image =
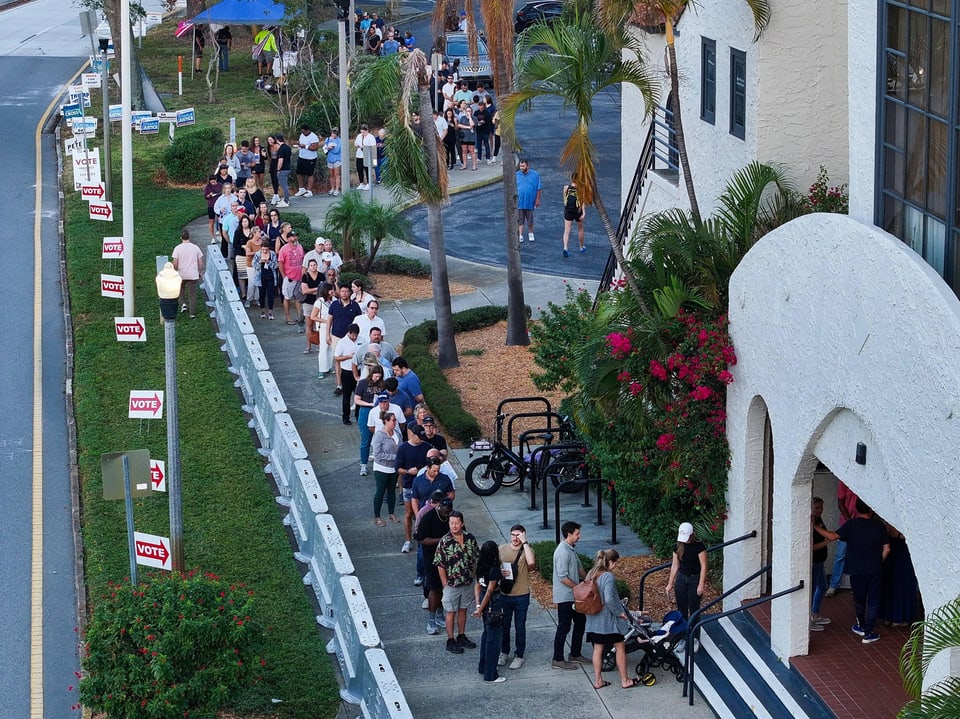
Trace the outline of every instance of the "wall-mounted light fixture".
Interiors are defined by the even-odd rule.
[[[858,442],[856,448],[855,460],[857,464],[862,465],[866,465],[866,452],[867,448],[865,444],[861,442]]]

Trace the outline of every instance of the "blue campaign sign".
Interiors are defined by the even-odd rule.
[[[159,132],[159,125],[160,123],[159,118],[146,118],[140,121],[140,134],[155,134]]]
[[[194,108],[188,108],[186,109],[177,111],[176,118],[176,123],[177,127],[187,126],[195,124],[195,113]]]
[[[82,106],[79,103],[75,104],[66,104],[62,106],[62,114],[65,119],[79,118],[84,116]]]
[[[120,121],[122,118],[122,104],[117,104],[115,105],[109,105],[109,121]]]
[[[102,60],[98,57],[90,56],[90,73],[102,73]]]
[[[143,111],[133,110],[131,113],[131,126],[136,129],[143,120],[152,118],[152,113],[149,111]]]

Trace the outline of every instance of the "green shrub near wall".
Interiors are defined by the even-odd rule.
[[[204,182],[216,166],[221,156],[225,140],[223,132],[217,127],[202,127],[182,132],[176,136],[173,143],[163,152],[162,161],[168,176],[174,182],[195,184]]]

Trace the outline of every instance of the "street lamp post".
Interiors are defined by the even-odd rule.
[[[100,37],[98,40],[101,53],[101,85],[103,113],[104,164],[105,201],[113,202],[112,189],[112,166],[110,132],[109,103],[109,59],[108,55],[109,37]]]
[[[167,462],[167,474],[169,493],[169,514],[172,567],[173,571],[183,572],[183,533],[178,414],[176,339],[175,320],[177,315],[182,279],[171,263],[167,262],[155,278],[160,302],[161,315],[164,321],[166,384],[168,457]]]

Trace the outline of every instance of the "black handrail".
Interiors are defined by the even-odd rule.
[[[652,165],[654,160],[655,128],[656,122],[651,122],[645,142],[639,157],[636,169],[626,196],[617,229],[617,241],[621,248],[625,245],[631,222],[637,207],[639,198],[645,183],[646,174]],[[603,292],[609,290],[617,267],[616,257],[611,249],[599,284],[597,297]],[[595,310],[598,301],[595,297],[593,308]]]
[[[695,626],[688,625],[687,634],[684,690],[683,695],[688,697],[688,705],[693,707],[694,683],[694,661],[691,640],[694,633],[698,634],[704,625],[769,602],[775,599],[800,590],[804,588],[805,584],[804,580],[800,580],[796,586],[752,601],[727,611],[698,618]],[[756,574],[761,573],[772,565],[768,566]]]
[[[647,576],[671,567],[672,561],[655,566],[649,569],[642,574],[639,582],[639,588],[638,592],[639,598],[639,611],[642,612],[644,604],[644,589]],[[706,551],[709,553],[757,536],[757,530],[752,530],[751,532],[730,540],[709,547]]]

